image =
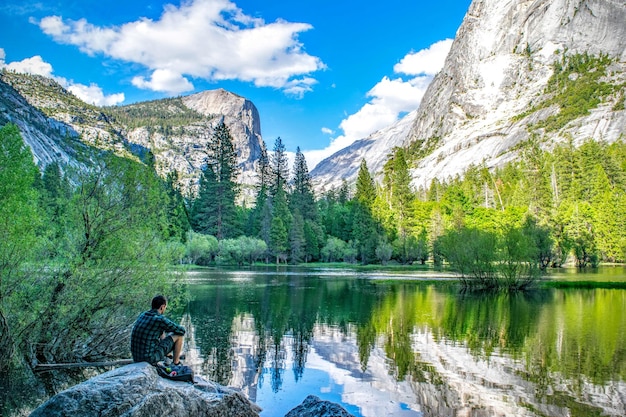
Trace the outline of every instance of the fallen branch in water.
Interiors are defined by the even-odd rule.
[[[92,367],[119,366],[133,363],[133,359],[123,359],[121,360],[110,361],[104,362],[91,362],[69,363],[43,364],[37,364],[34,368],[34,372],[42,372],[75,368]]]

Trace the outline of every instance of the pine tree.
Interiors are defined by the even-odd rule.
[[[377,226],[372,214],[372,206],[376,197],[376,192],[373,180],[370,174],[364,158],[361,163],[357,179],[356,189],[352,207],[353,208],[352,225],[353,237],[361,260],[364,264],[372,262],[376,259],[375,251],[378,244],[379,235]]]
[[[270,164],[266,149],[264,144],[261,145],[261,155],[258,161],[257,170],[257,176],[255,206],[250,212],[250,216],[248,220],[247,234],[250,236],[257,236],[262,238],[267,243],[269,242],[262,235],[262,225],[266,203],[267,203],[269,195],[269,182],[271,177]]]
[[[217,190],[217,180],[214,171],[207,166],[202,173],[199,182],[198,194],[192,203],[190,217],[190,222],[193,230],[198,233],[216,236],[217,232],[216,221],[216,210],[217,202],[215,198],[215,194]]]
[[[274,149],[270,159],[270,173],[271,177],[269,181],[269,190],[272,197],[276,196],[279,190],[286,191],[287,183],[289,175],[288,161],[286,153],[286,149],[280,137],[278,137],[275,142]]]
[[[286,257],[286,252],[288,248],[288,233],[283,221],[280,217],[273,217],[271,223],[269,241],[270,241],[269,248],[270,253],[276,258],[276,264],[280,263],[280,260]]]
[[[166,190],[169,198],[167,211],[168,213],[168,237],[177,239],[181,241],[185,241],[187,233],[191,228],[188,214],[186,206],[178,185],[178,175],[177,171],[172,171],[167,176],[165,182]]]
[[[362,159],[357,177],[356,188],[354,199],[359,202],[366,207],[371,208],[374,201],[376,197],[376,191],[375,187],[374,182],[367,167],[366,159]]]
[[[385,176],[385,183],[388,194],[387,199],[393,213],[397,235],[400,240],[401,255],[402,259],[408,259],[408,253],[409,249],[407,244],[411,218],[410,211],[413,204],[414,196],[410,188],[410,176],[405,156],[405,152],[403,148],[395,148],[394,152],[392,156],[385,165],[384,170]]]
[[[305,240],[304,221],[303,217],[297,209],[293,214],[292,224],[289,233],[289,244],[291,263],[298,263],[302,261],[305,255],[305,248],[306,242]]]
[[[290,205],[292,213],[298,212],[302,215],[304,219],[312,220],[316,220],[318,216],[317,207],[309,173],[307,166],[306,160],[299,147],[296,152],[293,173],[292,191],[290,197]]]
[[[322,229],[320,225],[316,222],[309,220],[305,220],[304,227],[304,240],[305,238],[304,258],[305,262],[314,261],[320,259],[320,249],[324,240],[324,234]]]
[[[229,130],[222,120],[216,127],[209,145],[206,168],[201,177],[198,195],[192,206],[192,225],[196,232],[212,235],[220,239],[235,237],[238,233],[238,219],[235,201],[238,193],[236,155]]]

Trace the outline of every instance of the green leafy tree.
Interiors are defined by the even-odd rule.
[[[535,245],[534,236],[524,232],[529,230],[511,227],[506,230],[499,244],[500,256],[500,261],[496,264],[499,274],[500,281],[499,285],[509,289],[524,289],[534,282],[540,276],[541,272],[537,246]]]
[[[216,255],[218,251],[218,240],[213,236],[189,231],[187,234],[185,248],[185,256],[191,264],[206,265],[210,263]]]
[[[189,217],[183,196],[178,185],[178,175],[177,171],[172,171],[167,176],[165,181],[168,198],[167,210],[168,216],[168,237],[181,241],[184,241],[191,226],[189,221]]]
[[[46,214],[47,220],[47,228],[50,234],[47,248],[48,257],[52,258],[59,254],[59,243],[64,233],[67,226],[66,218],[67,218],[68,205],[71,195],[71,187],[67,179],[63,174],[59,165],[53,162],[46,166],[43,173],[40,190],[41,205]]]
[[[380,241],[375,251],[376,256],[379,261],[384,265],[391,259],[393,252],[393,248],[391,244],[385,241]]]
[[[2,219],[0,223],[0,349],[3,353],[0,357],[0,378],[6,377],[5,373],[11,366],[18,346],[22,345],[23,340],[21,336],[26,329],[23,323],[34,319],[31,314],[37,311],[33,308],[39,305],[31,297],[28,287],[34,285],[37,280],[22,267],[35,258],[40,240],[38,233],[43,218],[38,206],[38,195],[35,184],[39,174],[29,148],[24,144],[17,126],[9,124],[0,129],[0,211]],[[32,308],[24,309],[24,305],[30,305]]]
[[[495,234],[482,231],[478,229],[462,228],[447,231],[444,235],[439,237],[437,245],[453,269],[460,274],[460,279],[463,285],[490,289],[498,286],[495,264],[497,260],[497,239]]]
[[[322,244],[324,241],[324,233],[321,226],[316,222],[309,220],[305,220],[303,229],[304,233],[304,239],[305,243],[304,250],[304,262],[315,261],[320,259],[320,251]]]
[[[346,242],[342,241],[342,240],[332,236],[327,239],[326,243],[321,250],[321,254],[322,258],[327,262],[336,262],[344,259],[347,246]]]
[[[70,183],[76,184],[68,209],[66,233],[60,241],[60,250],[53,268],[37,290],[38,318],[29,323],[23,334],[30,345],[35,347],[32,358],[42,363],[53,362],[65,362],[79,359],[92,360],[127,355],[124,340],[128,317],[145,305],[146,300],[138,296],[147,290],[174,294],[172,275],[168,270],[172,257],[163,241],[167,236],[166,192],[163,183],[151,167],[104,153],[90,171],[76,172]]]

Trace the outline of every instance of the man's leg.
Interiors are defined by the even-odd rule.
[[[173,349],[173,362],[174,364],[178,364],[180,360],[180,356],[182,351],[183,346],[183,342],[184,340],[182,335],[180,335],[170,334],[174,342]]]

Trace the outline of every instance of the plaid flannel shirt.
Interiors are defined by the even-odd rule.
[[[156,309],[152,309],[141,314],[136,321],[131,332],[131,351],[134,362],[146,361],[151,363],[157,360],[155,353],[160,341],[160,338],[163,332],[171,332],[181,335],[185,335],[185,328],[175,323],[159,313]]]

